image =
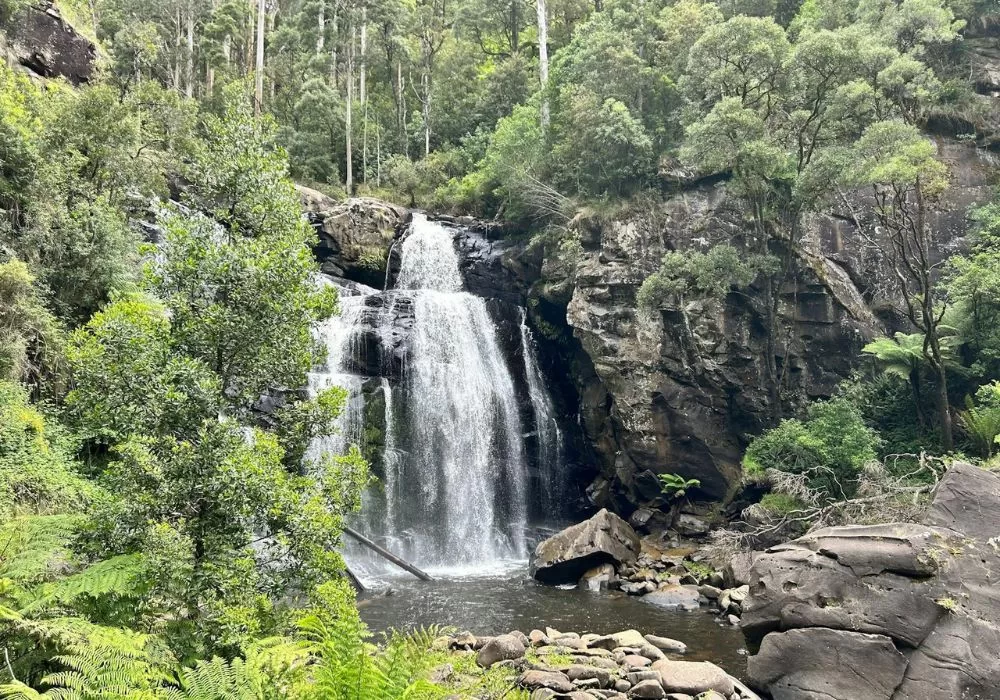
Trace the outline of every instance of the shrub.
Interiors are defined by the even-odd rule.
[[[858,473],[867,462],[876,459],[882,439],[866,425],[858,408],[844,398],[836,398],[828,401],[815,403],[809,408],[806,420],[789,419],[755,439],[748,448],[743,463],[748,476],[758,476],[770,469],[803,476],[807,487],[819,493],[822,498],[836,500],[852,496],[856,488]]]

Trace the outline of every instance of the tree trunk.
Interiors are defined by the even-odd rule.
[[[421,77],[423,91],[422,112],[424,124],[425,157],[429,155],[430,149],[430,138],[431,134],[430,119],[431,93],[431,87],[430,68],[425,64],[424,70]]]
[[[348,196],[353,193],[352,132],[353,88],[354,81],[353,70],[353,58],[354,34],[353,27],[349,33],[350,41],[347,51],[346,82],[345,134],[346,158],[345,185]]]
[[[263,100],[264,66],[264,39],[265,33],[266,11],[265,0],[258,0],[257,11],[255,74],[255,102],[254,107],[255,113],[259,116],[262,110]]]
[[[172,80],[173,84],[172,86],[176,91],[180,92],[182,88],[181,65],[181,50],[183,33],[180,8],[178,8],[175,15],[175,27],[176,31],[174,44],[175,50]]]
[[[942,446],[945,452],[950,452],[954,449],[953,430],[948,392],[947,377],[946,367],[943,363],[939,363],[937,368],[939,416],[942,434]]]
[[[360,33],[359,99],[361,105],[366,107],[367,101],[367,8],[363,6]]]
[[[330,49],[330,84],[336,92],[337,90],[337,44],[338,24],[340,17],[340,3],[335,3],[333,7],[333,20],[331,24]]]
[[[909,372],[909,380],[913,397],[918,423],[922,429],[927,427],[926,418],[923,411],[922,400],[922,394],[920,386],[920,375],[919,368],[916,367]]]
[[[317,28],[318,32],[316,44],[316,54],[319,55],[323,54],[325,43],[325,0],[324,0],[319,3],[317,22]]]
[[[405,89],[401,60],[398,60],[396,65],[397,81],[397,88],[399,99],[397,106],[397,129],[399,138],[404,150],[404,154],[409,158],[409,145],[406,132]]]
[[[543,131],[547,130],[550,118],[547,91],[548,78],[547,17],[546,0],[537,0],[537,11],[539,66],[539,76],[542,93],[541,116],[541,124]]]
[[[511,0],[511,11],[510,15],[511,27],[511,49],[512,55],[518,53],[519,47],[519,20],[518,4],[520,0]]]
[[[193,98],[194,94],[194,83],[195,79],[194,66],[194,37],[195,21],[193,8],[189,7],[187,16],[186,27],[186,76],[185,94],[188,99]]]

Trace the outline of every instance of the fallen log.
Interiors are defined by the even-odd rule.
[[[423,581],[434,581],[432,577],[411,564],[378,545],[376,543],[349,527],[345,526],[343,531],[362,544],[386,559],[407,571]]]

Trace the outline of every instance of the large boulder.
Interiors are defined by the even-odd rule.
[[[1000,598],[995,591],[1000,574],[1000,556],[995,545],[1000,529],[1000,475],[958,462],[943,477],[924,522],[824,528],[757,556],[750,574],[750,594],[744,603],[743,630],[751,645],[760,644],[760,651],[748,663],[750,683],[782,700],[812,700],[818,698],[863,698],[894,700],[923,700],[927,698],[962,698],[966,700],[993,699],[1000,684]]]
[[[575,583],[590,569],[605,563],[617,565],[633,562],[638,556],[640,548],[639,538],[631,527],[617,515],[603,509],[590,519],[572,526],[541,542],[534,551],[529,562],[529,573],[541,582],[551,584]]]
[[[319,243],[315,250],[323,271],[332,276],[343,277],[378,288],[384,287],[390,252],[393,242],[409,223],[412,214],[405,208],[372,198],[350,198],[344,201],[337,201],[315,190],[302,186],[297,186],[306,216],[318,233]]]

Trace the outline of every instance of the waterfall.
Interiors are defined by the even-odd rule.
[[[482,563],[525,556],[524,529],[527,518],[526,495],[526,467],[514,382],[497,341],[496,331],[483,300],[463,291],[458,258],[451,235],[441,225],[416,216],[409,236],[403,241],[397,289],[413,297],[414,319],[406,404],[410,421],[410,454],[404,469],[410,499],[400,514],[407,519],[402,525],[426,530],[412,556],[419,562],[439,565]]]
[[[536,457],[539,473],[541,504],[545,513],[551,516],[557,514],[566,502],[565,490],[568,483],[567,464],[565,459],[563,435],[558,423],[554,404],[545,384],[545,379],[538,362],[534,338],[527,324],[526,313],[522,308],[520,328],[521,342],[526,378],[535,426]]]
[[[527,459],[515,384],[484,300],[465,291],[453,237],[450,231],[418,214],[400,245],[400,269],[394,290],[380,291],[356,286],[341,289],[341,314],[318,330],[329,350],[328,362],[310,377],[311,389],[337,384],[346,388],[349,396],[339,435],[316,440],[311,449],[344,451],[350,444],[360,444],[371,460],[379,482],[367,491],[355,527],[407,560],[429,570],[484,570],[504,561],[523,560],[527,555],[525,536],[529,502]],[[537,362],[532,358],[527,379],[537,423],[546,431],[546,450],[559,443],[551,403],[547,398]],[[362,577],[397,572],[392,566],[346,543],[345,557]],[[404,333],[394,325],[401,314],[412,314]],[[375,341],[381,356],[374,367],[367,357]],[[371,427],[381,418],[381,436]],[[382,375],[376,380],[365,373],[376,371]],[[391,360],[402,366],[393,370]]]

